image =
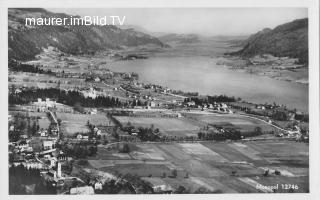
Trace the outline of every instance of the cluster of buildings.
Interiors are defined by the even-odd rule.
[[[107,96],[107,94],[105,92],[101,91],[99,91],[95,89],[92,87],[91,87],[87,90],[81,90],[81,91],[85,98],[89,97],[93,99],[97,98],[99,96]]]
[[[36,102],[31,103],[30,105],[26,105],[20,106],[20,109],[23,110],[31,112],[46,112],[49,110],[53,110],[59,112],[73,113],[74,111],[75,110],[71,107],[57,102],[56,101],[46,97],[44,101],[42,98],[38,98]]]
[[[39,169],[41,177],[42,177],[46,184],[56,188],[57,194],[94,194],[94,187],[86,184],[80,179],[76,177],[72,177],[63,173],[62,166],[68,164],[68,162],[72,160],[72,157],[69,157],[60,150],[56,149],[57,142],[57,138],[43,137],[33,137],[29,139],[22,139],[16,142],[9,143],[9,155],[10,159],[9,166],[23,166],[29,169]],[[95,187],[99,189],[100,187],[102,190],[102,185],[97,184]]]
[[[10,142],[9,145],[9,155],[11,158],[11,164],[15,166],[22,165],[28,168],[47,169],[48,167],[38,160],[36,158],[40,156],[41,157],[46,156],[44,155],[50,154],[56,150],[55,146],[56,146],[57,139],[56,138],[44,137],[46,138],[39,137],[35,137],[30,139],[26,139],[22,138],[16,142]]]
[[[213,112],[222,113],[233,113],[231,109],[229,108],[227,104],[223,103],[219,103],[215,102],[212,104],[205,104],[207,103],[200,105],[196,105],[195,101],[189,101],[185,103],[184,103],[186,107],[192,108],[205,109],[206,109]]]

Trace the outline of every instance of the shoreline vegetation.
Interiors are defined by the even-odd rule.
[[[217,65],[225,67],[231,70],[253,74],[261,76],[265,76],[273,79],[291,82],[301,84],[309,84],[308,79],[308,68],[305,64],[301,64],[297,63],[298,59],[286,57],[276,57],[269,54],[264,54],[262,55],[255,56],[251,58],[245,58],[237,56],[229,55],[225,55],[217,59]]]

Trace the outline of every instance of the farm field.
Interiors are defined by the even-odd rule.
[[[308,145],[304,143],[297,143],[293,141],[262,141],[227,143],[208,142],[196,143],[152,143],[130,144],[130,153],[119,153],[116,147],[109,149],[101,145],[98,148],[97,156],[88,159],[91,168],[116,175],[129,173],[138,176],[151,183],[158,182],[164,183],[169,187],[176,189],[180,186],[184,187],[192,193],[201,187],[205,188],[216,193],[249,193],[274,192],[269,190],[255,188],[257,184],[267,185],[296,184],[299,188],[290,192],[309,192],[309,174]],[[280,188],[275,192],[288,192],[290,191]],[[171,176],[175,169],[178,175],[175,178]],[[265,170],[269,170],[269,174],[264,176]],[[274,174],[275,170],[279,171],[280,175]]]
[[[197,120],[208,124],[221,126],[227,128],[236,128],[240,130],[241,131],[252,131],[257,127],[261,127],[262,131],[270,131],[274,130],[274,127],[266,123],[259,120],[247,117],[242,115],[236,114],[216,114],[210,113],[212,114],[187,114],[187,116],[195,120]]]
[[[112,124],[112,123],[105,115],[101,114],[90,115],[82,114],[62,113],[58,112],[57,114],[57,118],[62,120],[61,123],[61,127],[62,131],[68,135],[71,135],[78,132],[88,132],[89,130],[87,126],[87,125],[88,120],[91,124],[96,125],[101,125],[103,126]]]
[[[51,122],[49,120],[46,116],[44,117],[40,117],[42,118],[38,119],[40,129],[48,129],[50,125]]]
[[[51,122],[50,121],[47,116],[47,113],[45,112],[28,112],[29,117],[37,118],[36,119],[36,120],[38,124],[40,129],[48,129],[50,125]],[[18,114],[26,115],[26,112],[22,111],[9,111],[9,113],[13,115]]]
[[[158,118],[154,117],[150,118],[146,117],[135,117],[119,116],[115,116],[115,117],[119,122],[125,126],[129,121],[133,126],[140,127],[149,127],[153,124],[155,128],[159,128],[160,132],[164,135],[166,134],[176,136],[196,136],[200,128],[188,120],[183,118]]]

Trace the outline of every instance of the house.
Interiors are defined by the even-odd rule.
[[[39,111],[44,111],[44,109],[49,108],[51,108],[56,107],[56,101],[53,101],[49,99],[51,98],[46,98],[45,101],[44,100],[43,102],[41,98],[39,98],[38,97],[37,102],[32,103],[37,107]]]
[[[171,193],[173,189],[169,186],[165,184],[161,185],[157,185],[152,187],[155,193]]]
[[[23,166],[29,169],[44,169],[45,167],[43,164],[37,161],[27,161],[21,164],[25,165]]]
[[[194,101],[190,101],[188,102],[187,103],[187,104],[189,107],[194,106],[196,105]]]
[[[22,92],[22,90],[18,88],[15,90],[15,94],[18,94]]]
[[[53,127],[51,130],[52,135],[57,135],[58,133],[58,131],[57,127]]]
[[[257,105],[256,108],[258,109],[265,110],[266,109],[265,106],[261,105]]]
[[[21,149],[24,148],[28,147],[29,146],[27,142],[24,140],[23,140],[19,142],[17,148]]]
[[[150,104],[151,107],[156,107],[156,103],[153,101],[151,101]]]
[[[77,139],[82,140],[88,140],[89,138],[89,136],[85,134],[78,134],[77,137]]]
[[[29,146],[20,150],[22,151],[20,152],[32,153],[33,152],[33,148]]]
[[[98,77],[97,77],[93,80],[96,82],[100,82],[102,80]]]
[[[46,150],[53,149],[54,143],[52,140],[44,140],[43,143],[43,149]]]
[[[43,147],[42,145],[42,141],[39,139],[32,139],[29,143],[29,144],[33,149],[33,151],[38,152],[40,152],[41,151]]]
[[[47,130],[43,130],[43,129],[37,132],[39,133],[41,137],[45,137],[48,136]]]
[[[82,186],[84,187],[79,187],[71,188],[70,191],[70,195],[92,195],[94,194],[94,190],[93,187],[89,186]]]
[[[97,96],[97,91],[93,88],[92,87],[88,90],[90,91],[83,91],[83,95],[86,97],[92,97],[90,98],[95,99]]]
[[[225,103],[221,103],[221,108],[227,109],[228,107]]]
[[[102,135],[102,131],[101,130],[97,130],[96,133],[97,136],[101,136]]]
[[[94,189],[97,190],[102,190],[103,185],[102,184],[100,181],[98,181],[94,183]]]
[[[142,179],[150,184],[153,189],[155,193],[172,193],[173,189],[170,185],[166,184],[161,178],[149,178],[146,177],[142,178]]]
[[[15,160],[17,161],[13,161],[12,164],[12,165],[16,167],[22,165],[23,165],[24,160]]]
[[[62,161],[67,161],[68,159],[68,158],[65,154],[61,153],[63,154],[60,154],[57,156],[57,160]]]
[[[87,135],[83,135],[83,137],[81,137],[85,140],[88,140],[89,138],[89,136]]]
[[[96,127],[94,127],[93,131],[96,133],[99,129]]]
[[[29,137],[25,134],[19,136],[21,137],[19,138],[26,139]]]
[[[81,140],[83,138],[81,134],[78,134],[77,137],[77,139]]]
[[[133,136],[138,136],[138,133],[134,132],[130,134]]]
[[[97,110],[98,109],[95,108],[91,109],[90,113],[91,115],[96,114],[97,114]]]

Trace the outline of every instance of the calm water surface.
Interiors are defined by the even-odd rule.
[[[190,57],[155,57],[143,60],[125,61],[120,61],[112,63],[110,67],[111,70],[122,72],[138,72],[141,82],[146,82],[153,83],[169,87],[169,88],[178,89],[185,91],[198,92],[201,94],[218,95],[223,94],[242,98],[248,101],[258,103],[271,103],[275,102],[279,104],[284,104],[291,108],[296,108],[304,112],[308,112],[308,85],[301,84],[277,80],[267,77],[230,70],[220,65],[216,65],[215,59],[204,56],[192,56]]]

